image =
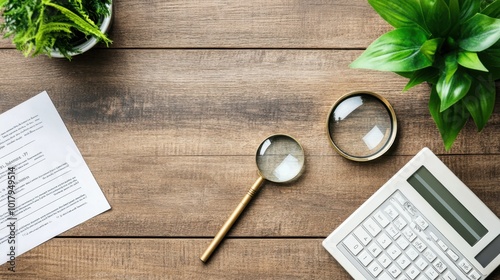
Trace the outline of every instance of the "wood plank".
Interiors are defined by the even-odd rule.
[[[85,155],[92,156],[128,154],[140,156],[195,155],[252,155],[257,144],[268,135],[278,132],[292,134],[301,140],[308,150],[308,154],[332,155],[325,132],[325,119],[331,105],[343,94],[357,90],[371,90],[386,96],[393,105],[399,118],[399,136],[391,155],[413,155],[426,145],[439,154],[445,153],[442,141],[427,108],[429,89],[427,85],[421,85],[404,94],[400,92],[407,81],[395,74],[348,68],[349,63],[359,55],[361,51],[317,50],[132,50],[99,50],[70,62],[40,57],[23,63],[23,67],[19,67],[19,58],[14,50],[0,51],[0,59],[7,70],[0,79],[3,98],[0,102],[0,110],[4,111],[43,90],[48,90],[62,116]],[[467,125],[456,141],[451,153],[499,154],[500,142],[496,141],[500,122],[500,115],[496,112],[482,133],[477,133],[472,121]],[[106,65],[114,65],[110,70]]]
[[[203,264],[198,258],[210,241],[202,239],[74,239],[56,238],[17,258],[18,270],[14,273],[7,271],[8,265],[0,265],[0,278],[13,280],[20,279],[120,279],[270,279],[352,279],[338,263],[321,246],[322,239],[226,239],[207,264]],[[488,279],[500,279],[500,272],[498,268]]]
[[[64,236],[128,236],[211,237],[216,233],[257,178],[254,158],[250,156],[182,156],[150,158],[137,156],[103,157],[87,159],[88,163],[111,205],[111,210],[65,233]],[[354,163],[337,156],[311,156],[306,158],[306,171],[298,181],[284,186],[267,182],[261,191],[248,207],[228,236],[249,237],[269,236],[274,237],[326,236],[342,222],[405,164],[412,157],[406,156],[386,157],[374,163],[362,164]],[[465,155],[441,156],[444,161],[494,213],[500,216],[500,197],[498,191],[500,172],[498,165],[500,156]]]
[[[172,0],[168,1],[156,0],[152,1],[122,0],[115,1],[115,16],[110,36],[114,42],[111,48],[364,48],[380,35],[392,28],[373,11],[366,0],[325,0],[291,1],[270,0],[236,1],[219,0],[193,1]],[[13,47],[8,39],[0,39],[0,48]]]
[[[219,251],[213,256],[208,264],[204,265],[198,258],[210,241],[205,239],[74,239],[56,238],[19,257],[17,263],[19,267],[16,273],[7,272],[7,265],[0,266],[0,278],[13,280],[20,279],[136,279],[276,279],[327,279],[336,275],[335,279],[350,279],[342,269],[321,246],[321,239],[275,240],[246,239],[228,240],[222,244]]]

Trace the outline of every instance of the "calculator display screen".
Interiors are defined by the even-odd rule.
[[[422,165],[408,180],[409,184],[448,222],[465,240],[471,246],[478,242],[482,237],[486,235],[488,231],[436,178]]]

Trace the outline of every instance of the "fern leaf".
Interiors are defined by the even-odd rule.
[[[47,23],[41,26],[38,31],[35,38],[35,43],[36,47],[34,51],[34,55],[44,52],[44,50],[52,49],[55,41],[55,38],[52,36],[48,36],[48,34],[53,33],[59,33],[63,32],[66,33],[71,34],[72,32],[71,28],[75,25],[70,23],[52,22],[54,23]]]
[[[54,22],[50,22],[52,23],[47,23],[42,26],[39,30],[39,32],[49,33],[52,32],[61,32],[72,33],[71,28],[76,26],[74,24],[70,23]]]
[[[95,25],[94,21],[90,18],[87,12],[85,12],[85,11],[82,0],[72,0],[71,2],[76,11],[80,14],[82,18],[83,18],[88,22]]]
[[[75,27],[83,33],[87,35],[92,35],[102,40],[108,45],[111,41],[106,35],[102,33],[99,29],[94,23],[90,23],[85,20],[70,10],[66,8],[56,4],[46,1],[44,5],[50,6],[58,10],[63,14],[71,21],[75,24]]]

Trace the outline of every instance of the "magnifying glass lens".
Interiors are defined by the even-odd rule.
[[[304,152],[300,144],[294,139],[285,135],[274,135],[265,140],[258,148],[256,158],[258,168],[261,175],[266,179],[273,182],[280,183],[290,181],[298,177],[301,173],[304,163]]]
[[[395,120],[392,113],[389,109],[390,105],[383,102],[380,97],[371,94],[361,93],[349,96],[337,103],[333,108],[329,116],[328,125],[328,130],[330,138],[336,148],[349,157],[355,158],[359,160],[368,159],[375,156],[392,144],[394,133],[396,131]]]

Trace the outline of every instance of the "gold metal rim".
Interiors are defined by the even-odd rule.
[[[387,152],[392,146],[396,138],[397,132],[397,120],[395,112],[393,108],[386,98],[376,93],[368,91],[355,91],[346,94],[342,96],[334,103],[329,112],[327,116],[326,125],[327,136],[330,143],[336,151],[342,156],[347,159],[359,162],[365,162],[373,160],[379,157]],[[355,156],[348,154],[343,151],[336,145],[331,136],[329,123],[332,114],[335,108],[342,102],[346,99],[350,97],[356,95],[368,95],[372,96],[376,98],[383,103],[390,114],[392,128],[390,137],[382,149],[375,153],[371,155],[365,157],[361,157]]]
[[[305,151],[301,143],[295,138],[291,136],[292,135],[277,133],[279,134],[274,134],[270,135],[263,140],[259,145],[255,153],[255,161],[257,168],[259,176],[271,182],[276,183],[284,184],[292,182],[299,178],[303,173],[305,169],[306,162]],[[262,175],[257,160],[258,152],[264,141],[272,137],[280,137],[278,136],[282,136],[290,138],[298,144],[304,156],[304,162],[299,173],[296,176],[289,180],[281,182],[277,182],[269,179]]]

